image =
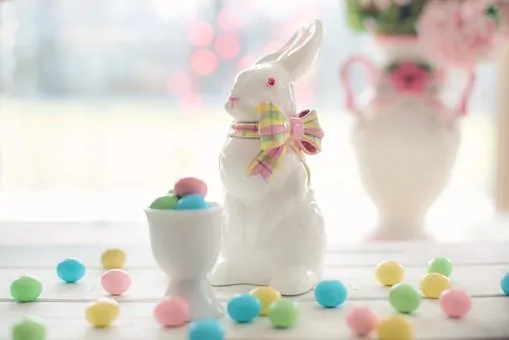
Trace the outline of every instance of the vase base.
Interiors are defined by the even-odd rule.
[[[420,228],[411,228],[406,229],[397,229],[381,228],[377,228],[369,232],[366,237],[366,240],[370,242],[387,241],[434,241],[434,237],[424,230]]]

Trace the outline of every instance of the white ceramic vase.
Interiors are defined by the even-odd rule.
[[[221,247],[221,233],[222,207],[215,203],[211,203],[211,208],[202,210],[165,210],[145,209],[149,227],[152,251],[158,265],[170,278],[170,283],[164,295],[180,297],[186,300],[189,305],[191,320],[205,318],[220,318],[224,313],[222,305],[216,298],[208,282],[207,275],[217,260]]]
[[[375,240],[428,239],[424,221],[428,210],[441,193],[448,182],[460,141],[460,134],[458,126],[459,118],[465,115],[467,103],[475,81],[475,74],[469,74],[468,83],[461,96],[459,107],[451,109],[445,105],[440,97],[440,91],[444,82],[446,73],[435,65],[421,53],[417,40],[413,38],[386,38],[380,37],[376,40],[386,58],[377,66],[365,57],[351,57],[341,68],[341,79],[346,94],[347,108],[355,114],[356,123],[353,132],[353,144],[361,179],[367,193],[378,210],[379,219],[378,224],[368,238]],[[355,63],[367,68],[370,87],[365,94],[366,104],[361,108],[357,107],[353,92],[350,86],[350,69]]]

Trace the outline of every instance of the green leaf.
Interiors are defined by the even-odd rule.
[[[346,5],[347,3],[347,24],[355,31],[360,33],[365,31],[364,22],[364,17],[361,9],[357,1],[358,0],[347,0]]]
[[[488,16],[492,17],[494,21],[498,24],[500,24],[501,19],[501,15],[499,7],[496,5],[490,5],[485,11],[485,12]]]
[[[395,70],[400,65],[396,62],[393,62],[389,64],[386,68],[387,70],[391,72]]]
[[[433,68],[429,64],[424,62],[420,62],[419,64],[418,62],[418,66],[421,68],[425,71],[429,73]]]

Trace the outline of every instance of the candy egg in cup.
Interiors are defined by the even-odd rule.
[[[152,251],[158,265],[170,278],[170,284],[166,291],[165,296],[180,297],[188,302],[191,320],[206,318],[219,318],[225,313],[221,304],[216,298],[207,279],[208,274],[217,260],[221,246],[221,235],[222,205],[212,202],[207,202],[206,208],[188,209],[154,209],[149,207],[144,209],[148,221]]]

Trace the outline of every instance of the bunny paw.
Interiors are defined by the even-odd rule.
[[[292,266],[288,267],[282,267],[276,272],[270,282],[270,286],[279,291],[283,295],[288,296],[292,296],[304,294],[312,290],[318,281],[317,275],[312,271],[305,267],[301,266]]]

